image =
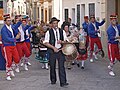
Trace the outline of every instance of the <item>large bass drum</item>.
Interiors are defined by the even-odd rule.
[[[77,55],[77,50],[75,45],[71,43],[64,43],[63,46],[62,51],[65,56],[66,60],[71,60],[69,61],[76,59]]]

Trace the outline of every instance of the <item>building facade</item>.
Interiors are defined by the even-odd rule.
[[[26,13],[26,0],[8,0],[4,1],[6,2],[6,7],[7,5],[5,13],[7,13],[11,15],[13,18],[15,15],[22,14],[20,15],[25,15]]]
[[[106,30],[109,24],[110,24],[109,19],[110,14],[117,14],[118,16],[118,21],[120,24],[120,0],[51,0],[50,4],[49,2],[48,4],[48,0],[39,0],[42,1],[41,5],[42,9],[40,10],[41,12],[41,18],[39,19],[46,20],[44,21],[49,22],[50,16],[54,16],[60,19],[60,25],[61,25],[63,21],[68,20],[66,19],[70,17],[72,19],[72,23],[79,24],[81,27],[81,23],[82,24],[84,20],[84,16],[87,15],[87,16],[94,15],[95,15],[96,19],[99,21],[100,21],[104,18],[106,19],[106,23],[100,28],[101,30],[101,40],[103,44],[102,44],[104,48],[105,52],[107,52],[107,37]],[[48,10],[49,4],[52,8],[51,14],[53,14],[49,16]],[[47,10],[47,14],[46,12],[45,10]]]

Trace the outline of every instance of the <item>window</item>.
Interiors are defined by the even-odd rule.
[[[77,5],[77,23],[79,27],[80,25],[80,5]]]
[[[39,10],[39,6],[38,9],[38,19],[39,17],[39,12],[40,14]]]
[[[49,22],[51,20],[52,16],[52,7],[49,7]]]
[[[63,10],[65,11],[65,21],[69,20],[68,19],[69,14],[67,13],[69,12],[68,9]]]
[[[89,6],[89,16],[94,15],[95,17],[95,4],[94,3],[90,3]]]
[[[45,10],[41,9],[41,20],[44,20],[44,11]]]

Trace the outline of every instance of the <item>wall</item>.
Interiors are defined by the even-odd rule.
[[[83,15],[89,15],[89,3],[95,3],[95,16],[101,20],[103,17],[103,15],[102,14],[106,11],[102,11],[105,9],[101,10],[102,5],[102,1],[104,0],[69,0],[69,3],[68,0],[61,0],[63,1],[63,5],[62,10],[63,11],[62,14],[62,20],[63,22],[65,18],[64,17],[64,9],[69,9],[69,17],[73,18],[71,17],[73,17],[72,14],[72,8],[75,8],[75,20],[72,21],[75,23],[77,23],[77,17],[76,19],[77,15],[77,11],[76,13],[77,8],[77,4],[80,4],[81,6],[80,5],[81,8],[80,9],[81,13],[80,11],[81,21],[81,25],[83,21]],[[85,5],[85,8],[82,8],[82,6],[83,5]],[[84,13],[83,14],[82,10],[85,9]],[[105,15],[104,16],[105,18]]]
[[[19,14],[25,15],[26,13],[26,3],[25,5],[24,0],[17,0],[15,1],[14,2],[14,14]],[[20,9],[18,7],[19,5]],[[17,13],[15,13],[15,12],[16,12]]]

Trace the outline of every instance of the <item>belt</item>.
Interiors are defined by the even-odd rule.
[[[24,43],[24,41],[20,42],[15,42],[18,43]]]

